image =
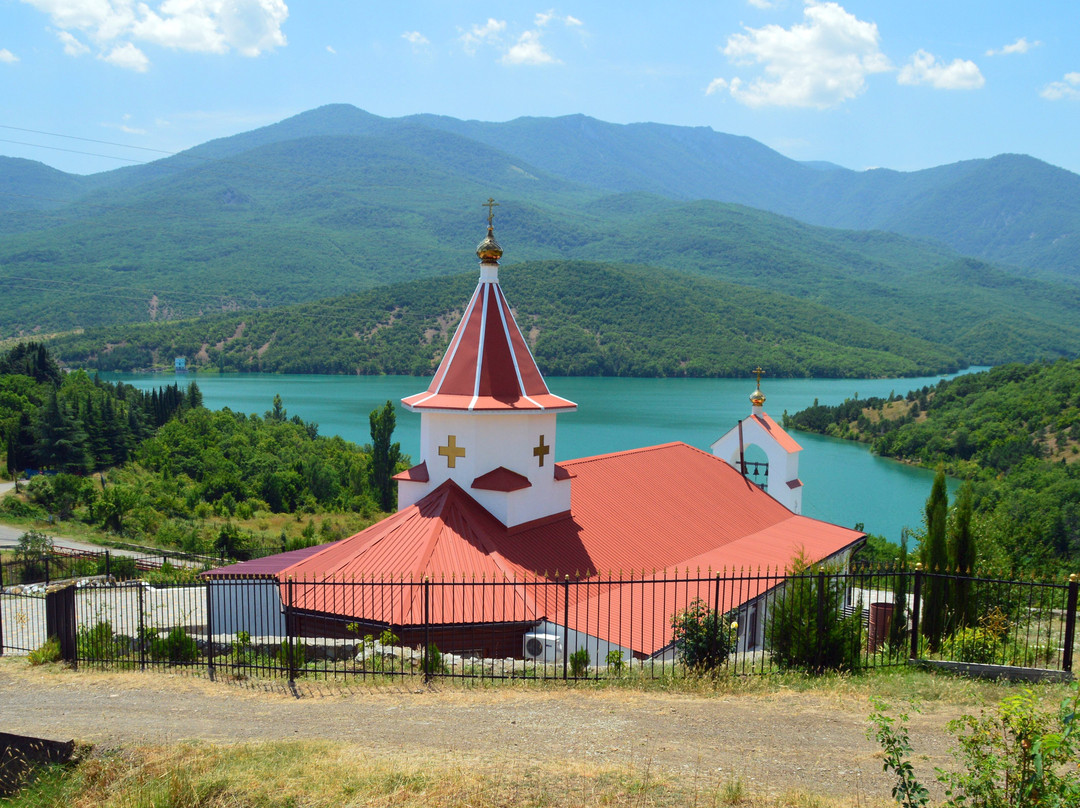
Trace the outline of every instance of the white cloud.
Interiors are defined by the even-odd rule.
[[[84,33],[97,47],[99,58],[127,69],[146,70],[150,62],[135,43],[146,43],[188,52],[224,53],[234,50],[247,57],[253,57],[287,44],[282,27],[289,14],[285,0],[162,0],[142,2],[135,0],[21,0],[49,15],[69,56],[85,53],[87,48],[72,32]]]
[[[500,41],[502,31],[506,29],[507,21],[500,21],[490,17],[484,25],[473,25],[471,29],[463,34],[460,38],[466,52],[470,55],[474,55],[481,44],[488,44]]]
[[[337,52],[332,46],[328,45],[325,48],[328,53],[336,55],[338,53]]]
[[[503,56],[501,60],[504,64],[520,64],[529,65],[560,64],[561,62],[545,50],[540,40],[541,32],[537,30],[524,31],[517,41]]]
[[[84,55],[90,52],[90,48],[73,35],[67,31],[58,31],[57,35],[62,44],[67,55],[75,57]]]
[[[744,66],[761,65],[764,74],[750,81],[739,78],[713,80],[705,92],[712,94],[726,88],[736,100],[751,107],[778,106],[825,108],[836,106],[861,94],[866,88],[866,77],[871,74],[891,70],[890,62],[878,47],[879,35],[876,24],[860,20],[836,3],[808,0],[804,9],[805,22],[786,29],[776,25],[745,29],[745,33],[732,35],[721,50],[735,64]]]
[[[918,85],[927,84],[937,89],[960,90],[980,89],[985,84],[985,80],[976,64],[968,60],[955,59],[949,64],[939,61],[937,57],[924,50],[918,50],[911,58],[908,64],[901,69],[897,78],[898,83],[906,85]]]
[[[7,63],[14,63],[19,61],[19,58],[9,50],[4,48],[0,50],[0,62]]]
[[[750,5],[760,9],[766,10],[772,8],[774,4],[769,0],[746,0]]]
[[[545,27],[552,22],[560,22],[569,27],[578,27],[583,25],[582,21],[570,15],[558,15],[552,9],[547,12],[537,13],[535,16],[535,25],[538,27]]]
[[[402,34],[402,38],[403,38],[415,47],[422,47],[430,44],[428,39],[418,31],[408,31]]]
[[[129,42],[113,48],[106,53],[100,54],[98,58],[115,66],[139,72],[146,72],[149,67],[149,61],[145,54],[134,45]]]
[[[1022,54],[1026,54],[1031,49],[1042,45],[1041,41],[1028,42],[1025,37],[1019,37],[1016,41],[997,50],[991,49],[986,51],[986,56]]]
[[[1050,101],[1067,100],[1080,100],[1080,72],[1071,72],[1064,75],[1063,80],[1050,83],[1040,92],[1040,96]]]

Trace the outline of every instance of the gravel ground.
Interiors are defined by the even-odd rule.
[[[64,740],[72,738],[106,747],[197,739],[217,743],[321,738],[362,747],[368,754],[461,761],[479,766],[524,766],[536,759],[648,769],[685,782],[709,786],[739,776],[753,794],[780,794],[793,790],[872,802],[888,798],[892,782],[882,773],[880,751],[865,735],[870,708],[864,695],[846,692],[775,690],[770,692],[704,696],[623,690],[497,687],[472,689],[438,684],[419,689],[412,683],[370,688],[298,683],[298,691],[289,690],[287,683],[230,683],[157,673],[112,674],[29,667],[23,659],[0,659],[0,730]],[[930,704],[910,721],[912,741],[919,754],[914,761],[924,783],[932,781],[933,766],[948,763],[951,740],[943,725],[965,709],[952,704]]]

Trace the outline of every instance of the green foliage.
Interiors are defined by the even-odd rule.
[[[908,758],[913,750],[910,740],[907,725],[910,716],[904,711],[894,717],[888,714],[889,706],[883,701],[877,698],[872,698],[871,703],[874,709],[870,716],[872,727],[867,730],[868,737],[878,742],[884,752],[883,769],[886,773],[892,772],[897,779],[891,793],[896,803],[904,808],[918,808],[929,803],[929,791],[915,778],[914,767]],[[913,703],[912,709],[918,709]]]
[[[280,645],[274,656],[275,660],[283,667],[291,671],[298,670],[306,664],[308,657],[308,649],[306,643],[299,639],[294,639],[290,642],[288,639],[281,641]]]
[[[49,536],[35,529],[30,529],[19,536],[15,549],[16,560],[24,563],[40,559],[52,552],[53,542]]]
[[[397,508],[397,488],[392,478],[397,471],[402,457],[399,443],[391,441],[396,422],[396,417],[393,404],[388,400],[382,409],[373,410],[369,416],[371,438],[370,483],[374,495],[381,510],[391,512]]]
[[[78,659],[94,661],[114,661],[122,655],[119,643],[113,632],[111,622],[102,620],[90,627],[80,626],[77,631],[76,642]]]
[[[701,672],[711,671],[723,665],[735,647],[737,626],[733,622],[734,612],[723,615],[711,609],[701,598],[695,598],[686,609],[672,616],[673,640],[678,658],[687,668]]]
[[[135,579],[139,574],[135,558],[128,556],[111,553],[107,562],[105,557],[98,557],[96,564],[96,575],[110,574],[115,580],[121,581]]]
[[[427,647],[426,652],[422,658],[421,663],[422,672],[426,675],[430,676],[448,673],[448,669],[443,659],[442,653],[434,643],[430,643]]]
[[[1044,709],[1039,692],[1028,687],[1002,700],[991,714],[984,712],[979,716],[966,715],[948,724],[949,731],[957,734],[958,745],[953,751],[958,765],[954,770],[936,769],[937,780],[945,787],[946,799],[943,805],[949,808],[1074,808],[1080,804],[1080,769],[1075,765],[1080,756],[1080,684],[1074,683],[1056,709]],[[884,770],[894,772],[898,781],[892,792],[897,803],[908,808],[929,804],[929,794],[916,778],[909,757],[913,751],[907,732],[908,714],[888,715],[889,706],[874,698],[869,734],[884,750]]]
[[[591,661],[587,648],[580,648],[569,655],[568,659],[570,670],[570,675],[575,678],[581,678],[588,675],[588,671]]]
[[[195,639],[191,637],[183,627],[176,626],[163,638],[156,635],[150,639],[149,652],[151,659],[156,662],[166,661],[172,664],[188,664],[197,661],[199,654],[197,643]]]
[[[861,664],[861,622],[858,611],[847,617],[843,615],[845,591],[843,582],[818,565],[810,565],[801,554],[794,562],[782,586],[769,603],[765,632],[766,645],[773,661],[783,669],[799,669],[811,671],[831,670],[848,671],[856,670]]]
[[[49,638],[38,648],[33,650],[28,653],[28,660],[31,665],[35,666],[43,664],[49,664],[58,662],[61,658],[61,649],[59,639],[54,636]]]
[[[873,442],[874,452],[927,466],[945,465],[945,471],[971,481],[970,548],[957,544],[967,505],[961,497],[952,520],[953,558],[965,571],[996,564],[1003,575],[1055,567],[1071,573],[1080,557],[1080,463],[1076,462],[1080,445],[1080,359],[1019,365],[1011,364],[959,377],[888,399],[855,400],[836,407],[813,407],[785,418],[787,426]],[[864,429],[858,426],[860,417],[866,420]]]
[[[943,574],[950,571],[948,567],[948,553],[946,541],[947,497],[944,469],[939,467],[934,479],[930,495],[926,503],[925,514],[926,533],[922,546],[922,562],[929,572]],[[932,652],[938,649],[948,618],[947,580],[941,575],[929,575],[926,579],[923,603],[922,633]]]
[[[605,660],[609,673],[617,675],[621,674],[625,666],[624,655],[622,651],[617,649],[608,650]]]
[[[953,772],[939,771],[939,779],[946,786],[947,804],[951,806],[979,806],[983,808],[1025,808],[1029,806],[1080,806],[1080,769],[1075,765],[1080,756],[1080,729],[1077,722],[1080,705],[1080,691],[1074,682],[1071,694],[1062,700],[1057,710],[1044,710],[1037,691],[1027,688],[1003,700],[993,715],[965,716],[949,725],[950,731],[958,733],[959,749],[955,752],[960,766]]]

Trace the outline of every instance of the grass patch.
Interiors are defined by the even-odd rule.
[[[91,754],[71,768],[53,767],[41,773],[36,781],[10,800],[11,808],[54,806],[118,808],[122,806],[161,806],[165,808],[200,808],[204,806],[256,806],[268,808],[327,808],[341,806],[400,806],[407,808],[468,805],[477,808],[504,806],[561,808],[565,806],[723,806],[825,808],[848,808],[856,803],[847,799],[825,800],[799,792],[781,796],[751,795],[741,779],[723,779],[706,787],[655,774],[645,765],[638,767],[596,767],[586,763],[558,764],[535,761],[477,761],[448,757],[434,761],[401,757],[388,758],[372,755],[361,748],[328,742],[284,742],[226,745],[186,742],[168,746],[146,745]]]

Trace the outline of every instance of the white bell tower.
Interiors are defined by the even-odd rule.
[[[766,453],[768,466],[765,489],[773,498],[797,514],[801,513],[802,483],[798,476],[798,460],[802,447],[765,412],[763,406],[766,399],[760,388],[760,379],[764,372],[760,366],[753,371],[757,377],[756,387],[750,398],[752,409],[749,417],[740,421],[738,425],[711,444],[711,452],[746,474],[744,459],[746,449],[750,446],[757,446]]]

